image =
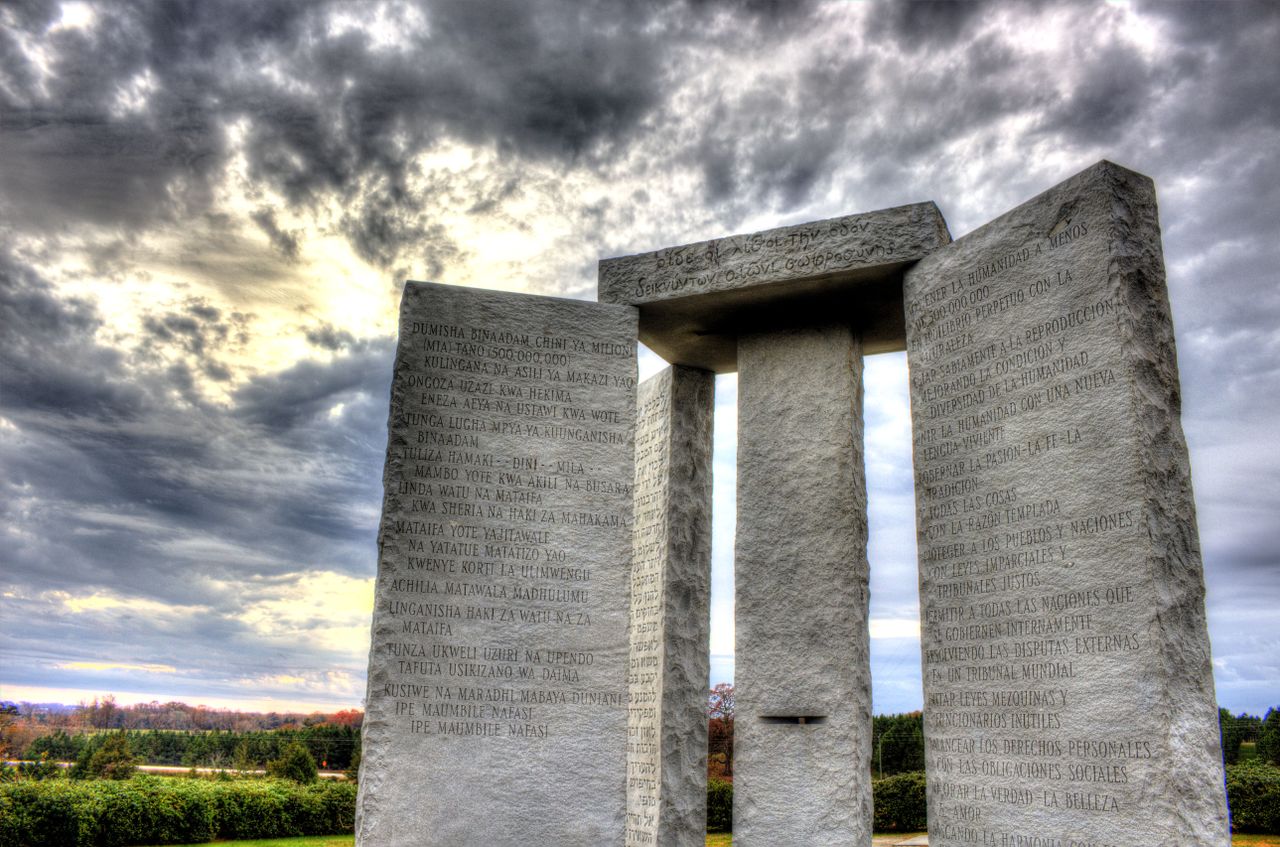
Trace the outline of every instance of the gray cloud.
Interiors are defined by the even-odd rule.
[[[299,252],[299,243],[296,233],[285,231],[279,227],[273,210],[268,208],[261,208],[252,214],[251,218],[268,237],[273,246],[283,255],[290,260],[297,260]]]
[[[876,4],[868,30],[868,35],[874,38],[883,38],[902,49],[915,51],[950,45],[963,40],[968,33],[970,22],[992,4],[975,0],[915,0],[906,3],[883,0]]]
[[[190,368],[106,349],[93,338],[99,321],[91,305],[58,299],[36,273],[7,257],[0,269],[0,320],[21,332],[0,332],[0,410],[10,429],[0,441],[0,463],[7,469],[0,487],[0,522],[23,529],[1,553],[6,581],[31,599],[45,591],[115,592],[164,604],[239,607],[217,584],[243,582],[247,589],[264,576],[326,570],[362,577],[370,573],[375,528],[360,518],[378,498],[391,351],[388,340],[354,341],[328,364],[301,362],[289,370],[245,382],[227,406],[203,399]],[[245,317],[226,315],[198,300],[181,311],[146,318],[143,346],[168,344],[199,357],[237,332]],[[132,642],[129,655],[160,656],[171,633],[157,632],[153,643]]]

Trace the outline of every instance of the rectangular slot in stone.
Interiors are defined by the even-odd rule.
[[[768,724],[805,725],[814,724],[820,724],[826,722],[826,716],[792,716],[770,715],[761,715],[760,722]]]
[[[922,260],[907,273],[905,286],[916,483],[930,844],[1229,844],[1217,714],[1204,613],[1204,592],[1187,453],[1180,423],[1179,385],[1153,184],[1148,178],[1103,161]]]
[[[626,797],[628,575],[631,547],[636,369],[636,310],[627,307],[411,282],[404,289],[392,390],[356,829],[360,847],[409,847],[414,844],[622,846]]]

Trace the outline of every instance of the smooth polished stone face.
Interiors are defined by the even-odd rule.
[[[749,847],[793,845],[870,845],[872,812],[870,778],[871,731],[866,494],[863,462],[862,357],[858,339],[845,324],[829,324],[746,335],[739,341],[737,534],[735,552],[735,688],[734,843]]]
[[[930,844],[939,847],[980,844],[1107,845],[1137,844],[1229,845],[1217,716],[1204,614],[1202,572],[1186,449],[1180,423],[1179,385],[1153,184],[1145,177],[1103,161],[921,261],[907,272],[905,288],[917,499]]]
[[[630,702],[627,753],[627,847],[703,847],[706,825],[707,719],[705,713],[709,667],[709,634],[713,373],[674,365],[639,385],[636,443],[635,526],[631,583],[631,642],[628,675]]]
[[[405,288],[392,390],[380,547],[356,829],[361,847],[422,845],[623,845],[626,780],[628,619],[636,396],[636,316],[633,308],[411,282]]]
[[[922,203],[723,238],[600,261],[597,292],[600,302],[631,304],[640,307],[640,340],[668,361],[725,373],[736,369],[738,335],[794,324],[824,322],[837,315],[857,331],[867,353],[905,349],[901,287],[903,269],[950,240],[941,214],[933,203]]]

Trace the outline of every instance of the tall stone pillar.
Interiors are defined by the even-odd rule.
[[[627,847],[703,847],[706,832],[707,688],[709,673],[709,622],[712,452],[713,373],[674,365],[639,385],[634,502],[635,519],[631,579],[631,616],[628,676],[629,712],[627,754]]]
[[[1179,383],[1153,184],[1141,175],[1103,161],[925,258],[906,274],[905,294],[914,430],[930,843],[936,847],[996,844],[1090,845],[1169,844],[1221,847],[1230,841],[1190,468],[1180,421]]]
[[[362,847],[441,845],[617,847],[623,843],[628,635],[627,580],[631,541],[636,373],[636,312],[631,308],[410,281],[404,289],[393,378],[357,814],[356,843]]]
[[[861,341],[846,324],[748,333],[738,339],[739,388],[736,595],[735,844],[747,847],[870,845],[872,806],[870,782],[871,710],[867,616],[868,590],[866,494],[863,452]]]

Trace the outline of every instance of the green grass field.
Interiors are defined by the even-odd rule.
[[[1271,834],[1259,835],[1242,835],[1238,834],[1232,836],[1232,847],[1280,847],[1280,835]]]
[[[309,837],[223,842],[215,842],[216,844],[231,845],[238,847],[354,847],[354,836],[315,836]],[[1280,847],[1280,835],[1234,835],[1232,841],[1232,847]],[[706,847],[731,847],[732,842],[731,833],[708,834],[705,841]],[[905,839],[907,835],[898,836]]]
[[[339,835],[337,836],[316,836],[270,839],[258,839],[250,840],[209,842],[216,845],[235,845],[235,847],[354,847],[354,835]]]

